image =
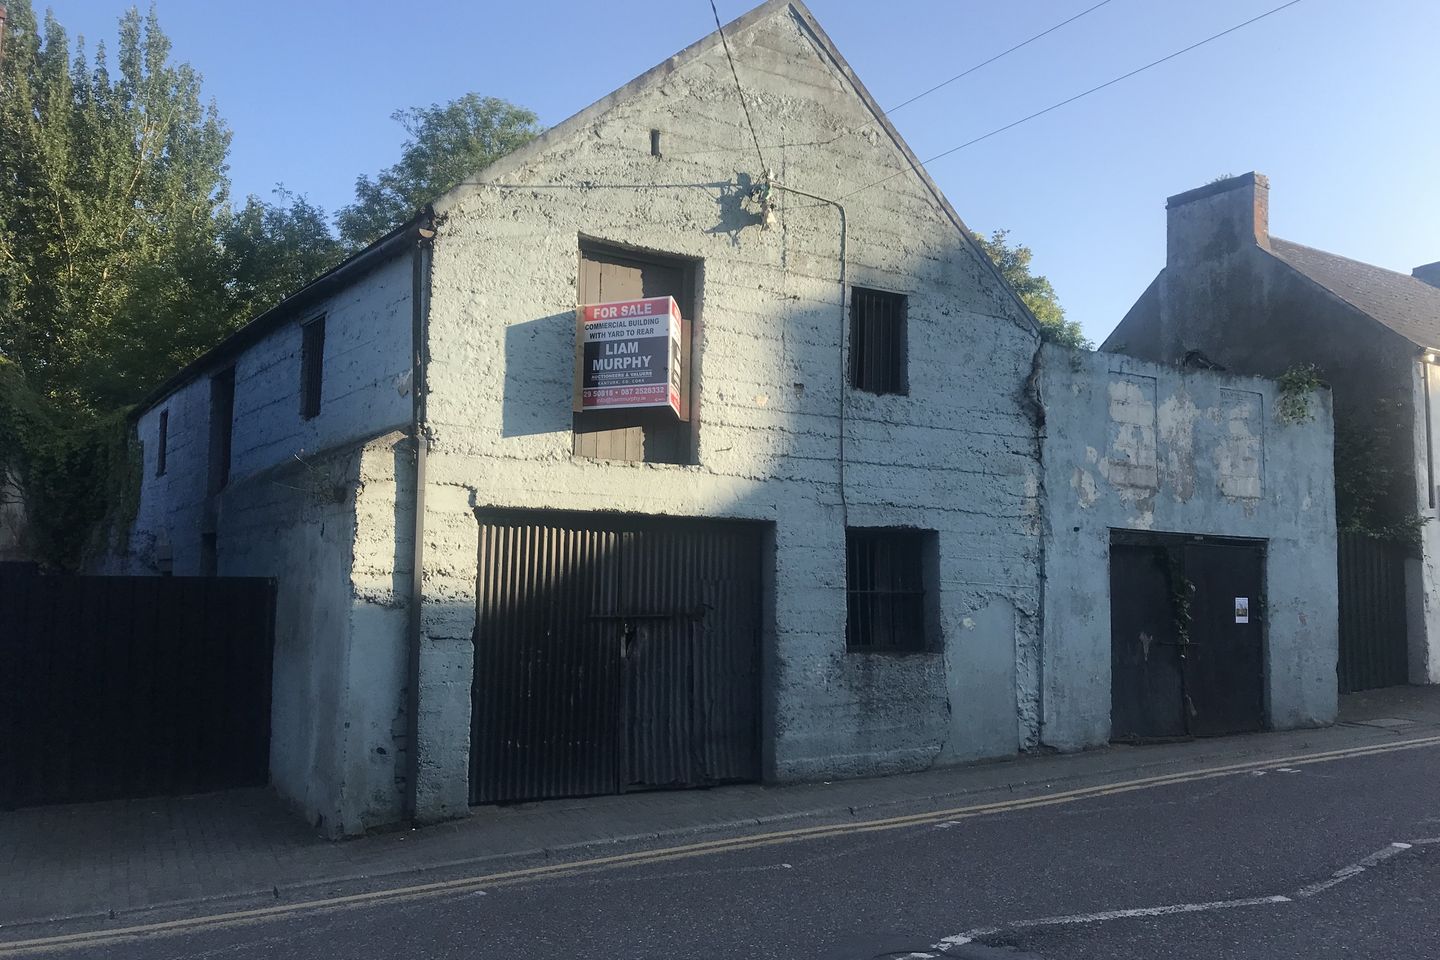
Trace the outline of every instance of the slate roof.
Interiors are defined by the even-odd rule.
[[[1270,252],[1282,261],[1339,297],[1422,348],[1440,347],[1440,289],[1411,276],[1277,238],[1270,237]]]

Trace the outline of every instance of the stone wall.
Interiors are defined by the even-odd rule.
[[[712,36],[505,161],[438,203],[429,334],[429,467],[421,701],[422,816],[462,814],[466,798],[478,507],[556,508],[758,520],[773,524],[774,632],[764,683],[768,777],[779,779],[875,774],[1013,752],[1036,739],[1038,488],[1035,431],[1025,393],[1036,341],[1034,327],[877,119],[806,16],[775,4],[729,36],[766,162],[779,182],[844,201],[844,226],[834,205],[777,190],[774,225],[765,230],[745,194],[762,173],[724,52]],[[571,455],[571,378],[579,244],[586,239],[693,260],[697,277],[693,378],[698,399],[698,462],[670,465],[588,460]],[[942,653],[890,656],[845,651],[844,532],[846,525],[925,527],[939,532]],[[908,295],[909,396],[877,396],[845,389],[844,282]],[[660,131],[661,156],[651,154],[651,129]]]
[[[1312,420],[1286,423],[1276,416],[1279,386],[1273,381],[1170,367],[1115,354],[1082,352],[1049,345],[1041,350],[1040,396],[1044,407],[1045,585],[1044,743],[1066,750],[1102,745],[1109,739],[1111,696],[1109,544],[1112,529],[1259,539],[1266,541],[1266,673],[1268,718],[1273,729],[1334,722],[1338,626],[1333,475],[1333,425],[1329,391],[1307,395]]]

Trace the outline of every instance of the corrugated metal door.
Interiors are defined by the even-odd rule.
[[[1339,649],[1338,680],[1341,693],[1405,684],[1409,680],[1405,569],[1408,550],[1404,544],[1377,540],[1358,533],[1340,533],[1338,563]]]
[[[471,802],[482,803],[697,785],[758,778],[759,606],[759,536],[753,525],[719,522],[607,518],[580,514],[512,513],[481,515],[472,742]]]

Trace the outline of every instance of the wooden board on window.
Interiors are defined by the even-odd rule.
[[[581,253],[579,284],[579,303],[590,304],[670,295],[676,299],[684,319],[682,346],[681,418],[666,408],[585,411],[578,409],[580,374],[578,351],[575,371],[573,453],[589,458],[685,464],[692,461],[692,429],[689,420],[693,302],[690,271],[681,264],[651,262],[635,256],[584,248]],[[577,310],[577,345],[582,318]]]

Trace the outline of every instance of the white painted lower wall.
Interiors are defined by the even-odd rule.
[[[277,587],[271,719],[271,783],[320,833],[337,838],[398,820],[402,813],[403,759],[407,732],[403,708],[405,677],[405,593],[393,589],[394,578],[408,579],[408,564],[396,569],[395,486],[389,475],[376,475],[375,464],[392,475],[396,447],[409,441],[392,434],[360,447],[347,447],[239,480],[224,492],[217,517],[221,575],[274,577]]]

